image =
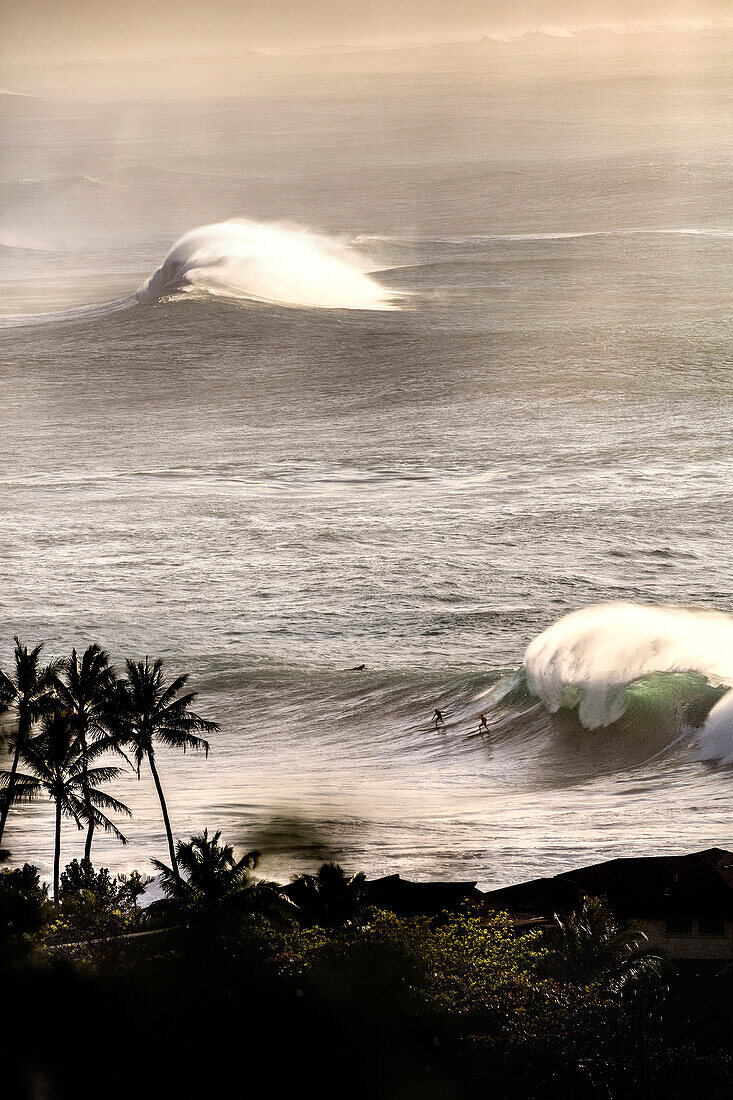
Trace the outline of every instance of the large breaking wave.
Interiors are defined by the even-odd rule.
[[[137,291],[138,300],[145,301],[176,293],[197,292],[261,301],[291,307],[360,310],[383,310],[395,308],[398,295],[380,285],[371,274],[369,262],[347,244],[292,225],[259,223],[238,219],[193,229],[176,242],[157,271]]]
[[[373,275],[378,266],[349,244],[291,224],[269,224],[237,219],[192,229],[175,243],[161,264],[134,294],[114,301],[76,307],[49,313],[0,316],[0,329],[91,320],[139,305],[182,296],[211,296],[260,302],[283,307],[359,311],[380,311],[397,309],[405,294],[382,286]]]
[[[577,710],[578,719],[586,728],[595,729],[618,723],[648,685],[659,694],[661,681],[670,691],[679,690],[680,674],[685,674],[687,708],[705,693],[708,709],[718,696],[722,696],[704,720],[700,734],[701,757],[733,762],[733,691],[726,690],[733,685],[733,617],[720,612],[669,607],[644,607],[627,602],[586,608],[565,616],[533,640],[526,651],[524,664],[528,689],[553,713],[565,708]]]

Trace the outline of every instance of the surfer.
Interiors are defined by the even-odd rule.
[[[490,731],[486,717],[485,713],[481,713],[479,717],[479,724],[478,733],[490,733]]]
[[[434,712],[433,717],[436,731],[439,725],[444,726],[445,724],[443,716],[440,710],[436,708]]]

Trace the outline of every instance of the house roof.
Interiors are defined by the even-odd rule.
[[[367,904],[402,915],[428,915],[437,914],[445,910],[456,910],[465,900],[479,901],[483,896],[474,882],[432,882],[420,883],[404,879],[398,873],[364,882],[364,893]],[[300,904],[303,897],[303,883],[297,880],[279,889],[296,904]]]
[[[489,892],[484,895],[485,904],[490,908],[531,915],[542,915],[573,910],[584,895],[605,896],[619,917],[641,916],[696,915],[700,913],[733,913],[733,853],[717,847],[683,856],[622,858]]]
[[[482,893],[476,888],[476,882],[430,882],[420,883],[401,878],[399,873],[367,882],[367,896],[370,904],[402,915],[436,914],[446,910],[455,910],[465,901],[482,899]]]

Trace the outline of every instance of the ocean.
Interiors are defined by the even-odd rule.
[[[121,668],[124,656],[162,656],[170,672],[189,671],[201,713],[222,723],[208,757],[160,752],[159,765],[176,835],[217,828],[240,849],[261,848],[263,873],[283,879],[328,857],[369,873],[473,880],[489,888],[621,855],[660,854],[733,844],[727,724],[706,717],[733,678],[731,304],[733,285],[733,31],[713,29],[448,44],[429,48],[248,55],[242,58],[2,66],[0,192],[0,666],[8,668],[14,634],[56,656],[99,640]],[[126,847],[100,835],[94,860],[121,871],[167,855],[155,788],[130,772],[114,788],[133,810]],[[5,839],[14,860],[51,868],[52,808],[40,803],[12,811]],[[541,668],[525,662],[526,648],[566,614],[620,602],[620,627],[607,608],[549,636]],[[82,855],[83,836],[66,823],[62,859]],[[648,620],[647,606],[693,611]],[[584,726],[582,698],[602,700]],[[446,714],[446,729],[431,728],[436,706]],[[476,734],[484,710],[492,733]]]

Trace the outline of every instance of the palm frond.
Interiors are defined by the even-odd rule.
[[[131,817],[133,812],[124,804],[119,800],[96,788],[91,788],[88,793],[89,800],[94,807],[113,811]]]
[[[193,892],[188,882],[181,878],[178,873],[156,858],[152,858],[151,862],[160,875],[160,886],[168,899],[180,902],[190,901],[193,896]]]
[[[73,785],[82,785],[90,787],[97,783],[107,783],[117,778],[121,773],[121,769],[115,766],[101,766],[79,773],[69,768],[69,776]]]
[[[5,786],[0,794],[0,804],[7,805],[9,800],[10,805],[25,804],[38,799],[45,791],[44,785],[38,780],[32,777],[24,776],[20,778],[16,775],[16,779],[12,787]]]

